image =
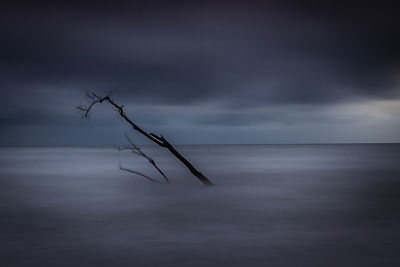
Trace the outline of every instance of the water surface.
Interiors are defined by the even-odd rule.
[[[167,152],[153,146],[143,149],[156,160],[172,181],[172,185],[159,185],[120,170],[117,164],[140,171],[160,180],[162,179],[146,160],[126,151],[122,152],[109,148],[52,147],[48,148],[0,148],[0,266],[400,266],[400,145],[372,145],[294,145],[182,146],[178,149],[217,185],[211,188],[204,187]]]

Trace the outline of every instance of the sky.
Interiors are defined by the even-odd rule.
[[[88,120],[81,118],[75,106],[86,103],[86,90],[104,94],[111,91],[113,99],[124,106],[128,116],[146,130],[164,135],[174,144],[242,144],[400,142],[400,11],[400,4],[392,1],[171,1],[89,2],[81,1],[13,2],[0,4],[0,145],[108,145],[125,143],[124,132],[139,144],[150,143],[129,128],[113,109],[105,104],[96,106]]]

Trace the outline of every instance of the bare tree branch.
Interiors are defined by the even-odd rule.
[[[153,159],[144,153],[141,149],[141,148],[134,144],[127,134],[125,134],[125,136],[130,144],[131,144],[131,148],[132,152],[141,156],[147,159],[154,167],[163,177],[168,183],[170,182],[166,175],[162,172],[162,170],[158,167]]]
[[[200,172],[185,158],[162,136],[158,136],[152,133],[149,133],[145,131],[132,121],[127,116],[124,111],[124,106],[116,104],[111,98],[108,93],[105,97],[101,97],[90,91],[87,95],[89,102],[89,106],[83,106],[81,105],[77,107],[81,113],[83,118],[88,118],[91,110],[94,105],[98,103],[102,103],[106,101],[113,106],[122,118],[131,125],[133,129],[137,131],[150,140],[160,146],[166,148],[178,159],[187,167],[192,174],[196,177],[205,185],[213,185],[213,183],[205,176]]]
[[[82,116],[82,118],[89,118],[90,113],[91,109],[95,104],[100,103],[101,103],[101,98],[99,97],[95,94],[91,92],[86,92],[86,95],[88,99],[89,105],[85,106],[81,104],[82,105],[77,106],[77,109],[81,112]]]
[[[120,165],[119,164],[119,169],[123,171],[124,171],[138,175],[143,177],[155,183],[162,184],[164,184],[144,174],[137,171],[132,170],[130,169],[124,168]]]

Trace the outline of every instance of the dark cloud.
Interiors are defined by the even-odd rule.
[[[113,89],[117,97],[127,104],[189,106],[216,103],[227,109],[212,117],[200,119],[198,123],[242,126],[260,123],[257,114],[248,113],[254,108],[268,106],[308,105],[316,107],[361,101],[399,99],[400,63],[400,21],[398,17],[399,5],[394,1],[340,1],[330,2],[310,1],[303,3],[296,1],[163,1],[112,3],[92,3],[80,1],[73,2],[21,3],[2,4],[0,15],[0,34],[4,41],[0,43],[0,83],[3,106],[11,110],[16,106],[19,112],[4,111],[0,114],[2,125],[51,124],[55,119],[40,101],[55,98],[60,94],[67,99],[58,107],[61,119],[76,127],[67,116],[76,116],[67,106],[75,107],[85,89],[101,91]],[[144,113],[145,121],[163,122]],[[263,117],[274,116],[273,121],[282,119],[277,112]]]

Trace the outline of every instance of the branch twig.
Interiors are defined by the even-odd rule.
[[[153,159],[144,153],[141,149],[141,148],[134,144],[127,134],[125,134],[125,136],[129,143],[130,143],[132,152],[141,156],[145,158],[149,161],[149,163],[153,165],[155,169],[159,172],[168,183],[170,182],[166,175],[162,172],[162,170],[158,167]]]
[[[144,174],[137,171],[132,170],[130,169],[124,168],[120,165],[119,164],[119,169],[123,171],[129,172],[143,177],[155,183],[162,184],[164,184]]]

